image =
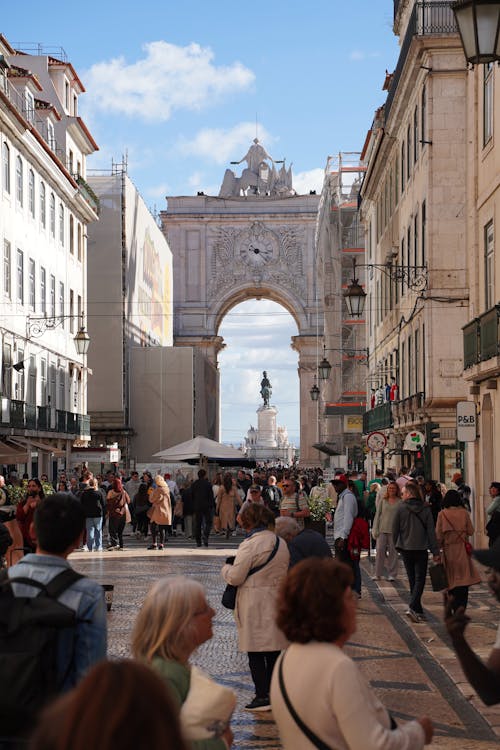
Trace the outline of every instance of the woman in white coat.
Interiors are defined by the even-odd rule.
[[[289,553],[286,543],[274,534],[274,516],[265,506],[252,503],[241,513],[241,522],[247,536],[239,547],[235,558],[228,558],[221,572],[224,581],[238,587],[236,599],[235,616],[239,640],[239,650],[248,653],[249,665],[256,692],[254,699],[246,706],[246,710],[257,711],[270,710],[269,691],[273,668],[281,650],[287,647],[287,640],[276,624],[276,603],[280,585],[287,573],[289,562]],[[252,573],[252,569],[261,566],[259,570]]]

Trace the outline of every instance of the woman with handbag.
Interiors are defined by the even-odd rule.
[[[149,499],[152,506],[147,513],[151,523],[152,544],[147,548],[153,550],[157,549],[162,550],[166,541],[165,527],[171,525],[172,521],[172,513],[169,487],[165,479],[160,474],[155,477],[155,487],[152,492]]]
[[[291,644],[279,659],[272,677],[271,700],[273,715],[279,730],[283,750],[309,749],[334,750],[420,750],[431,741],[433,732],[432,721],[426,717],[397,726],[360,672],[356,664],[342,649],[356,631],[357,597],[352,590],[353,572],[347,565],[331,559],[307,558],[293,567],[282,585],[278,601],[277,623]]]
[[[451,613],[453,613],[460,607],[467,608],[469,586],[481,582],[480,578],[471,557],[472,549],[469,540],[474,531],[469,512],[463,505],[460,495],[456,490],[449,490],[443,498],[443,509],[438,513],[436,528],[437,541],[442,551],[442,558],[448,581],[448,595],[451,599]]]
[[[223,567],[221,573],[225,582],[238,587],[234,612],[238,633],[240,651],[248,653],[249,667],[255,687],[255,697],[245,708],[251,711],[270,711],[269,690],[273,669],[280,652],[287,644],[286,639],[275,623],[277,598],[279,587],[287,572],[289,564],[289,553],[286,542],[274,534],[274,514],[262,504],[250,503],[241,513],[241,523],[246,533],[246,537],[239,546],[233,563],[227,562]],[[253,567],[258,569],[251,574]]]
[[[398,507],[393,524],[393,536],[396,548],[401,552],[410,585],[410,596],[409,607],[406,614],[412,621],[418,623],[426,620],[422,607],[421,598],[424,590],[428,566],[428,549],[432,552],[434,562],[440,562],[439,549],[436,538],[434,522],[430,506],[424,502],[420,488],[416,482],[408,481],[401,490],[403,501]]]
[[[234,737],[229,722],[237,700],[233,692],[216,683],[190,664],[189,659],[196,649],[212,637],[212,623],[215,612],[207,601],[203,586],[197,581],[179,576],[170,576],[156,581],[148,593],[135,622],[132,638],[132,653],[135,658],[150,665],[162,678],[180,711],[180,718],[184,736],[189,739],[191,750],[229,750]]]

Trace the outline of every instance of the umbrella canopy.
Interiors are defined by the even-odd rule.
[[[198,461],[203,458],[223,464],[230,465],[247,465],[248,461],[242,452],[233,448],[209,439],[203,436],[197,436],[192,439],[163,450],[154,454],[154,456],[162,459],[167,462],[186,461],[194,460]]]

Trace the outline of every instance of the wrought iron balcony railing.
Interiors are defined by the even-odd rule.
[[[464,369],[467,369],[475,365],[493,358],[500,355],[500,305],[496,305],[478,317],[469,322],[463,329]]]
[[[29,430],[44,432],[52,432],[72,435],[81,437],[90,436],[90,416],[73,413],[47,406],[36,406],[20,400],[1,397],[0,425]]]

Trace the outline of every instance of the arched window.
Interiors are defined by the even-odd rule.
[[[55,224],[56,220],[55,213],[55,198],[54,193],[51,193],[50,198],[50,205],[49,209],[50,213],[50,232],[52,237],[55,237]]]
[[[29,209],[30,213],[33,218],[35,217],[35,178],[34,173],[31,168],[29,171],[29,180],[28,184],[29,196]]]
[[[43,228],[47,227],[46,226],[46,190],[45,185],[42,181],[40,184],[40,221]]]
[[[4,190],[9,193],[11,189],[10,182],[10,149],[7,143],[4,141],[2,149],[3,175]]]
[[[63,204],[60,204],[59,211],[59,239],[60,243],[64,246],[64,208]]]
[[[19,155],[16,159],[16,197],[19,204],[21,207],[23,204],[23,165],[22,160]]]

